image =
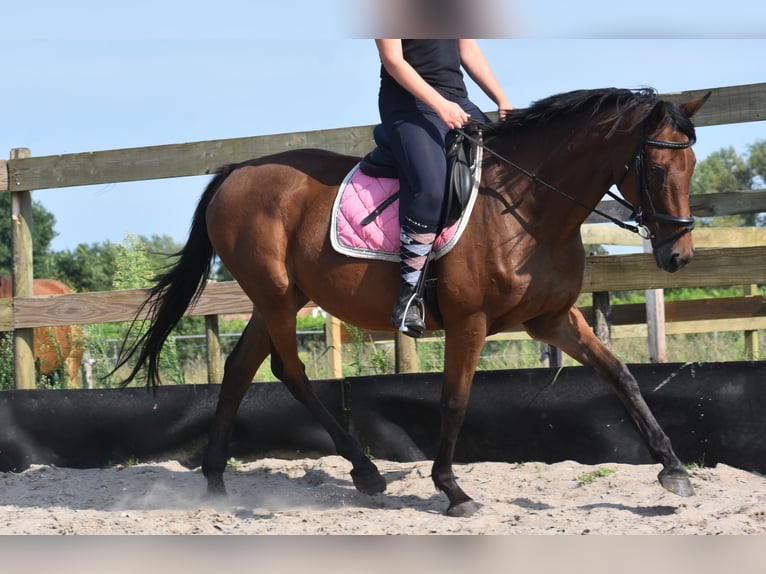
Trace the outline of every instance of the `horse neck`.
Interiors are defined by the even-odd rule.
[[[618,132],[607,139],[605,129],[594,130],[565,125],[545,133],[530,132],[522,137],[497,142],[496,149],[499,155],[510,160],[514,165],[509,165],[493,156],[489,161],[489,186],[504,195],[508,204],[518,215],[519,220],[561,236],[578,232],[580,226],[615,181],[617,176],[635,149],[637,134]]]

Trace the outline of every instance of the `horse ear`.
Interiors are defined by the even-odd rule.
[[[708,91],[705,95],[701,97],[682,104],[680,107],[689,118],[693,117],[711,95],[713,91]]]

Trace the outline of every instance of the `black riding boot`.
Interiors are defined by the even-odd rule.
[[[399,330],[410,337],[420,338],[425,330],[424,313],[424,306],[416,286],[420,284],[436,236],[435,232],[427,226],[408,219],[407,225],[402,225],[400,232],[400,270],[401,276],[400,289],[392,316],[392,322]]]
[[[423,334],[425,330],[425,324],[423,315],[424,309],[422,300],[416,292],[415,287],[406,283],[402,283],[400,289],[391,318],[392,322],[397,329],[406,335],[415,338],[420,338]]]

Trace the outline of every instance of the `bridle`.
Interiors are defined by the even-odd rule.
[[[655,248],[677,240],[694,229],[694,218],[674,216],[657,212],[652,201],[646,169],[646,161],[645,154],[647,146],[663,149],[682,150],[690,147],[694,144],[694,139],[678,142],[648,138],[646,132],[646,118],[641,125],[641,136],[631,163],[625,163],[624,169],[614,186],[619,190],[630,170],[634,165],[636,174],[636,186],[638,197],[638,206],[635,207],[621,197],[615,195],[610,191],[606,191],[608,195],[632,211],[631,217],[636,223],[635,227],[630,225],[626,227],[646,239],[655,239],[654,235],[645,223],[655,222],[661,224],[669,224],[682,227],[680,231],[656,244]],[[646,213],[644,209],[646,203],[650,211]]]
[[[657,212],[652,201],[646,170],[646,147],[680,150],[692,147],[694,139],[678,142],[654,139],[647,136],[647,125],[651,112],[641,123],[639,141],[630,161],[625,164],[623,172],[614,185],[619,191],[632,167],[635,167],[638,199],[637,207],[609,190],[604,193],[631,211],[631,217],[635,225],[622,221],[583,202],[541,179],[536,175],[486,146],[482,141],[481,128],[491,127],[482,122],[469,118],[469,123],[479,126],[478,137],[472,135],[463,128],[455,129],[464,137],[501,161],[516,169],[535,182],[553,191],[581,207],[606,219],[622,228],[635,233],[645,239],[655,239],[655,236],[646,224],[654,222],[661,224],[670,224],[682,227],[681,231],[655,245],[656,248],[674,241],[694,229],[694,217],[679,217]]]

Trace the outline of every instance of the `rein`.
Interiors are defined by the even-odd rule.
[[[609,190],[604,193],[631,211],[631,218],[635,221],[635,225],[624,222],[596,208],[588,205],[538,177],[538,176],[488,147],[483,143],[482,138],[475,138],[461,128],[455,129],[467,139],[504,163],[514,168],[536,183],[549,189],[579,206],[608,220],[619,227],[635,233],[645,239],[651,239],[655,236],[643,222],[669,223],[684,226],[683,230],[669,238],[665,239],[660,245],[673,241],[694,229],[694,217],[685,218],[656,213],[652,203],[645,168],[645,150],[647,146],[665,149],[685,149],[695,143],[691,140],[679,142],[652,139],[646,136],[646,119],[641,125],[641,137],[631,162],[625,164],[623,173],[614,185],[619,189],[633,165],[636,169],[638,200],[638,209],[622,197],[618,196]],[[490,126],[480,121],[469,118],[469,122],[485,128]],[[652,212],[643,214],[643,204],[646,199]]]

